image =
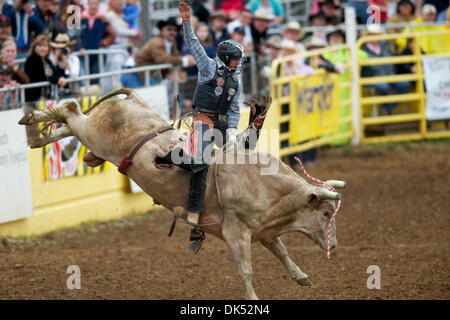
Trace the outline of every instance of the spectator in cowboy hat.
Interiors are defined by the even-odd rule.
[[[190,67],[196,64],[192,55],[188,55],[182,56],[177,47],[176,42],[176,37],[179,30],[179,26],[174,18],[170,18],[165,21],[160,21],[156,24],[161,33],[152,38],[139,50],[135,53],[134,57],[135,63],[137,67],[151,65],[170,63],[174,65],[181,65],[184,67]],[[138,75],[136,74],[126,74],[122,75],[120,80],[125,87],[132,88],[136,88],[144,86],[144,74],[143,72]]]
[[[210,17],[210,31],[213,41],[214,47],[217,47],[218,44],[223,41],[230,39],[230,35],[227,30],[226,28],[227,16],[224,10],[218,10],[214,12],[213,12]]]
[[[280,0],[250,0],[248,6],[254,15],[261,10],[265,12],[267,17],[270,19],[270,26],[273,27],[277,26],[283,22],[285,14],[283,5]]]
[[[266,11],[262,9],[258,9],[254,14],[253,19],[251,26],[251,29],[254,47],[254,51],[259,54],[263,55],[265,51],[264,43],[267,37],[267,32],[269,23],[274,20],[268,16]]]
[[[298,47],[300,52],[305,51],[305,48],[303,44],[299,42],[301,38],[303,35],[302,29],[300,23],[296,21],[291,21],[283,25],[283,39],[282,41],[290,40],[294,42]]]
[[[311,66],[316,69],[319,68],[325,69],[326,71],[331,72],[341,73],[343,72],[342,68],[336,66],[328,60],[321,55],[317,55],[306,58],[305,63]],[[317,37],[313,37],[306,46],[308,51],[321,49],[327,46],[327,43],[321,38]]]
[[[50,45],[53,49],[52,54],[49,56],[54,65],[63,70],[66,78],[75,78],[79,77],[80,73],[80,62],[77,56],[72,54],[72,45],[76,44],[77,40],[70,40],[69,34],[63,33],[59,33],[56,37],[54,41],[50,42]],[[65,93],[69,95],[71,91],[68,85],[65,88]]]
[[[272,35],[267,39],[266,44],[266,48],[270,50],[269,51],[271,61],[272,61],[280,57],[280,55],[282,47],[282,39],[280,35]],[[272,75],[271,65],[265,65],[261,70],[260,75],[261,75],[265,78],[270,79]],[[280,72],[280,66],[278,66],[277,74],[281,73]]]

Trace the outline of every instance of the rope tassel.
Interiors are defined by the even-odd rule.
[[[301,167],[302,170],[306,177],[315,182],[318,183],[317,189],[316,190],[316,194],[320,201],[324,202],[328,202],[329,200],[328,199],[324,200],[320,199],[319,193],[320,194],[320,190],[321,188],[325,188],[339,195],[334,188],[326,182],[323,181],[319,179],[317,179],[308,174],[301,161],[298,157],[294,157],[294,159],[298,162]],[[336,199],[334,199],[338,201],[335,209],[329,221],[328,227],[327,238],[327,258],[331,260],[331,238],[330,240],[332,222],[334,221],[338,211],[339,211],[341,204],[341,200]]]

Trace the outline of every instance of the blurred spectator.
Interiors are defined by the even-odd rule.
[[[30,15],[29,22],[35,26],[36,30],[36,36],[44,32],[49,32],[49,26],[51,22],[50,15],[51,17],[50,8],[51,0],[35,0],[36,7],[35,7],[32,15]]]
[[[115,35],[112,27],[107,18],[99,11],[99,0],[88,0],[88,4],[87,9],[83,12],[81,21],[82,39],[82,55],[86,50],[93,49],[98,49],[102,47],[108,47],[114,43]],[[89,62],[89,74],[99,73],[99,64],[97,55],[88,56]],[[98,80],[92,80],[93,83],[98,83]],[[88,74],[87,70],[84,71]]]
[[[6,110],[13,109],[17,107],[17,90],[10,90],[12,91],[0,92],[0,111]],[[4,88],[8,89],[19,86],[19,85],[16,81],[12,80],[12,70],[6,65],[0,65],[0,88]]]
[[[370,0],[368,1],[369,7],[376,7],[378,8],[377,12],[372,11],[370,14],[373,18],[375,23],[384,23],[387,21],[388,15],[388,1],[386,0]],[[379,13],[379,21],[377,21],[378,17],[377,16]]]
[[[122,0],[108,0],[108,9],[105,15],[114,30],[115,38],[114,44],[119,45],[122,47],[128,47],[132,45],[132,41],[131,43],[129,38],[138,36],[138,29],[132,29],[124,18],[122,7]]]
[[[367,85],[364,87],[375,89],[381,96],[390,95],[392,90],[393,90],[395,94],[404,94],[408,92],[411,86],[410,82],[402,81],[403,82],[381,83]],[[374,65],[362,67],[361,73],[361,77],[374,77],[395,75],[396,73],[395,65],[389,64],[383,65]],[[367,53],[368,58],[388,57],[392,55],[380,41],[372,41],[364,44],[361,48],[363,50]],[[386,103],[381,105],[386,114],[392,114],[393,110],[397,105],[397,103]],[[362,35],[376,35],[382,33],[377,28],[372,30],[368,30]]]
[[[341,5],[337,4],[335,0],[324,0],[323,2],[319,2],[319,8],[321,12],[323,12],[327,20],[327,23],[331,25],[337,25],[343,22],[339,10]]]
[[[355,8],[356,16],[357,18],[361,24],[366,24],[368,17],[369,16],[367,11],[368,9],[368,1],[366,0],[349,0],[347,4]]]
[[[297,74],[295,75],[303,76],[310,75],[314,74],[314,69],[310,66],[304,63],[303,57],[298,59],[286,61],[284,67],[284,72],[283,76],[287,76]],[[281,57],[286,57],[294,55],[299,53],[299,50],[297,46],[294,42],[290,40],[286,40],[283,44],[280,54]],[[288,93],[286,91],[285,97]]]
[[[202,2],[203,1],[194,0],[192,4],[191,5],[191,9],[195,17],[196,16],[200,22],[203,22],[207,24],[209,22],[210,14],[209,10],[206,8]]]
[[[425,4],[421,11],[421,17],[417,18],[410,26],[404,29],[403,33],[407,34],[411,32],[419,32],[441,31],[446,30],[446,26],[437,25],[427,26],[421,26],[420,24],[424,22],[435,22],[437,14],[437,10],[433,5],[429,4]],[[443,34],[441,35],[422,36],[419,38],[420,48],[427,54],[446,53],[450,52],[450,36],[447,34]],[[406,46],[406,38],[400,38],[396,41],[399,51],[402,51]]]
[[[428,4],[433,5],[436,9],[437,15],[441,14],[440,13],[448,8],[449,4],[446,0],[423,0],[423,3],[424,5]]]
[[[447,4],[447,7],[440,12],[437,17],[437,21],[441,22],[446,21],[450,21],[450,0],[449,0]]]
[[[15,42],[11,40],[6,40],[3,44],[1,48],[0,64],[8,66],[11,70],[11,79],[21,84],[29,83],[29,78],[27,74],[22,70],[18,66],[15,62],[16,56],[17,51]]]
[[[309,21],[310,27],[317,27],[326,26],[327,24],[327,18],[323,12],[321,11],[320,10],[317,14],[309,16]]]
[[[233,31],[234,31],[236,27],[243,27],[245,31],[245,35],[243,41],[245,46],[250,44],[253,43],[250,26],[252,21],[252,14],[250,10],[246,9],[245,9],[241,11],[240,12],[237,18],[227,24],[227,30],[230,35]]]
[[[341,67],[335,65],[327,59],[322,55],[315,55],[305,59],[305,64],[309,65],[315,69],[320,68],[324,69],[329,72],[343,73],[343,72]],[[308,51],[321,49],[327,46],[327,43],[320,38],[316,37],[313,37],[306,46]]]
[[[265,16],[271,21],[270,26],[276,27],[284,21],[284,16],[285,14],[283,6],[280,0],[250,0],[248,5],[253,15],[256,15],[257,11],[262,10],[265,12]]]
[[[0,18],[0,47],[5,41],[10,40],[14,41],[14,39],[12,35],[11,24],[9,17],[4,15],[1,15]]]
[[[52,35],[52,38],[56,37],[58,33],[63,33],[66,31],[66,27],[62,20],[61,9],[61,0],[51,0],[49,7],[48,15],[49,17],[49,31]]]
[[[244,2],[241,0],[222,0],[218,1],[216,0],[214,6],[215,10],[223,10],[226,14],[228,18],[228,19],[233,20],[237,18],[241,10],[245,9]]]
[[[267,36],[267,32],[268,26],[272,19],[268,17],[267,12],[259,8],[254,14],[253,19],[251,26],[251,31],[253,40],[254,50],[257,54],[261,55],[265,55],[265,48],[264,43]]]
[[[306,50],[303,44],[299,42],[303,34],[302,31],[300,23],[296,21],[290,21],[290,22],[283,25],[283,39],[281,45],[283,45],[283,41],[290,40],[294,42],[297,46],[299,50],[299,52],[303,52]]]
[[[174,94],[174,72],[171,68],[166,75],[166,78],[162,82],[162,84],[166,85],[168,94],[169,112],[169,116],[171,120],[176,119],[177,114],[176,113],[176,107],[178,103]],[[183,86],[187,81],[187,70],[183,68],[178,70],[179,97],[180,99],[180,105],[181,109],[180,111],[182,116],[188,112],[192,111],[192,104],[190,99],[184,99],[183,90],[182,91]]]
[[[391,17],[387,22],[388,24],[391,23],[408,23],[416,19],[415,12],[415,7],[413,3],[409,0],[401,0],[397,3],[397,7],[396,14]],[[387,29],[388,34],[389,33],[398,33],[402,32],[403,28],[401,27],[399,28],[391,28]]]
[[[137,4],[138,0],[126,0],[126,4],[123,10],[123,17],[124,19],[128,24],[131,29],[136,29],[138,31],[139,27],[140,7],[138,3]]]
[[[321,10],[320,12],[315,15],[310,15],[309,20],[310,27],[323,27],[327,25],[327,19],[325,15]],[[313,32],[306,32],[302,40],[304,40],[313,37],[317,37],[322,38],[322,40],[326,41],[326,32],[324,31],[317,31]]]
[[[80,63],[79,59],[76,55],[72,54],[72,50],[71,46],[76,43],[76,40],[71,40],[67,33],[62,33],[57,35],[54,41],[49,44],[53,49],[50,59],[55,67],[58,67],[59,69],[64,71],[65,78],[75,78],[79,77],[80,73]],[[78,86],[74,84],[70,86],[69,85],[65,86],[62,95],[65,96],[76,94]]]
[[[25,57],[28,53],[31,43],[32,38],[32,34],[39,34],[38,26],[30,21],[29,17],[33,14],[33,8],[31,5],[31,1],[25,0],[14,0],[14,6],[10,8],[7,12],[5,10],[4,14],[10,18],[12,30],[12,34],[15,39],[17,45],[18,57]]]
[[[178,26],[174,18],[170,18],[166,21],[159,21],[157,25],[160,30],[160,34],[155,36],[148,41],[140,50],[135,53],[134,57],[135,63],[137,67],[151,65],[169,63],[186,67],[195,65],[195,61],[192,55],[181,56],[181,55],[176,45],[175,39],[178,32]],[[144,74],[143,72],[138,75],[136,74],[126,74],[122,75],[120,80],[125,87],[132,88],[136,88],[144,86]]]
[[[215,58],[216,54],[216,47],[213,46],[212,35],[210,34],[208,25],[202,22],[200,22],[195,25],[194,31],[201,44],[205,50],[207,56],[211,58]],[[188,69],[188,76],[197,78],[198,71],[197,67],[194,65]],[[181,53],[184,56],[190,54],[190,50],[185,45]],[[195,78],[193,82],[192,93],[195,88],[196,80]]]
[[[331,51],[323,54],[324,59],[325,58],[340,68],[343,63],[346,63],[350,61],[349,51],[345,49],[341,49],[343,50]],[[330,46],[340,45],[346,43],[344,30],[340,29],[332,31],[327,34],[327,41]],[[357,53],[358,59],[361,60],[367,59],[367,54],[364,50],[359,49]]]
[[[50,40],[48,36],[44,34],[40,34],[32,43],[30,54],[25,63],[25,72],[29,77],[30,83],[46,81],[49,81],[53,84],[58,84],[59,87],[65,87],[67,83],[64,75],[64,71],[58,67],[53,65],[49,58],[50,50]],[[52,93],[47,86],[43,88],[37,88],[27,89],[25,92],[25,97],[26,101],[31,102],[37,101],[41,98],[52,98]]]
[[[281,36],[277,35],[272,35],[267,39],[266,44],[266,48],[269,49],[270,61],[272,61],[280,57],[280,55],[282,47],[282,40]],[[272,75],[272,72],[270,64],[266,65],[262,68],[260,73],[262,77],[267,78],[265,79],[270,79]],[[277,73],[278,76],[280,72],[280,68],[279,67]]]
[[[269,37],[266,42],[266,46],[269,50],[269,52],[271,60],[273,60],[277,59],[280,55],[282,47],[282,40],[281,36],[277,35],[273,35]]]
[[[417,73],[416,72],[416,63],[412,62],[411,63],[397,64],[396,66],[398,75],[399,74]],[[407,44],[406,46],[400,54],[401,55],[413,55],[415,51],[414,48],[414,40],[413,38],[409,38],[408,40],[407,38]],[[425,54],[423,51],[420,53]],[[412,85],[415,83],[411,83]]]
[[[249,44],[245,44],[244,42],[245,36],[245,29],[242,27],[236,27],[232,33],[231,34],[231,39],[232,39],[240,43],[244,48],[244,52],[247,54],[253,52],[254,49],[253,44],[251,41]]]
[[[208,56],[208,57],[213,58],[216,56],[216,48],[213,44],[213,41],[211,33],[210,34],[208,25],[202,22],[200,22],[196,24],[194,31],[197,37],[205,50],[205,51]],[[195,74],[199,73],[198,72],[197,70]],[[187,55],[190,52],[186,52]]]
[[[211,19],[210,28],[210,32],[212,36],[213,41],[213,45],[217,48],[217,45],[222,41],[230,39],[230,35],[226,29],[226,25],[227,17],[226,13],[222,10],[218,10],[218,11],[213,12],[210,18]]]

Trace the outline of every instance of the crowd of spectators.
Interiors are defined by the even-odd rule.
[[[28,83],[48,80],[64,94],[74,94],[76,87],[67,84],[67,80],[85,74],[83,57],[87,50],[103,48],[126,48],[129,53],[128,59],[111,60],[108,65],[114,69],[169,63],[182,67],[181,79],[195,77],[197,71],[194,59],[184,44],[181,32],[181,19],[169,18],[156,24],[158,32],[150,39],[142,42],[140,28],[141,6],[138,0],[8,0],[1,5],[0,26],[1,67],[0,72],[1,87],[8,87]],[[286,19],[284,4],[279,0],[215,0],[211,2],[191,1],[193,15],[192,22],[196,34],[209,57],[214,57],[218,42],[228,39],[234,39],[243,45],[247,54],[260,61],[269,56],[269,61],[280,57],[345,42],[345,35],[342,29],[327,32],[320,30],[305,32],[305,26],[294,20]],[[349,0],[346,4],[355,7],[359,24],[368,20],[368,7],[375,5],[379,8],[381,23],[414,22],[407,28],[388,28],[387,32],[405,32],[442,29],[442,26],[420,26],[421,22],[443,21],[450,20],[449,1],[423,0]],[[337,26],[344,22],[343,7],[339,0],[313,0],[307,27]],[[311,74],[317,68],[323,68],[330,72],[342,72],[340,65],[346,57],[342,54],[339,58],[322,56],[317,59],[301,59],[289,63],[284,69],[284,73]],[[407,54],[414,47],[406,37],[395,42],[367,43],[358,55],[365,57]],[[419,44],[424,53],[437,53],[441,51],[450,51],[448,39],[423,39]],[[398,68],[363,68],[362,75],[389,75],[400,72],[413,71],[411,65],[403,65]],[[143,73],[121,75],[119,85],[135,88],[145,85]],[[53,96],[50,89],[28,89],[26,93],[26,102]],[[395,86],[372,88],[383,94],[391,90],[402,92],[409,90],[409,83]],[[99,73],[99,58],[92,55],[89,59],[89,74]],[[189,107],[194,85],[186,80],[184,104]],[[162,77],[167,84],[174,82],[172,72],[163,72]],[[23,70],[14,62],[16,58],[27,58]],[[70,27],[74,16],[80,17],[80,28]],[[259,69],[263,78],[271,74],[262,64]],[[80,59],[71,52],[80,51]],[[392,104],[385,108],[390,113]]]

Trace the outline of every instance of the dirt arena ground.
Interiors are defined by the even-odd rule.
[[[343,193],[343,206],[337,217],[337,233],[339,244],[335,254],[330,261],[326,259],[326,254],[303,235],[294,233],[282,236],[292,258],[314,283],[314,287],[301,287],[293,281],[279,261],[259,243],[253,244],[254,288],[261,299],[450,299],[449,249],[450,241],[450,144],[442,144],[421,144],[353,149],[335,148],[319,152],[319,162],[307,168],[313,176],[326,179],[342,179],[348,181],[349,187]],[[23,239],[3,238],[0,244],[0,299],[242,299],[243,289],[226,244],[209,235],[200,253],[195,257],[187,248],[189,228],[178,223],[173,238],[167,236],[172,217],[166,210],[158,210],[151,213],[106,223],[89,223],[75,228],[53,232],[42,237]],[[68,265],[78,265],[81,270],[81,290],[67,290],[66,285]],[[375,264],[381,269],[381,290],[369,290],[366,285],[368,277],[367,268]]]

